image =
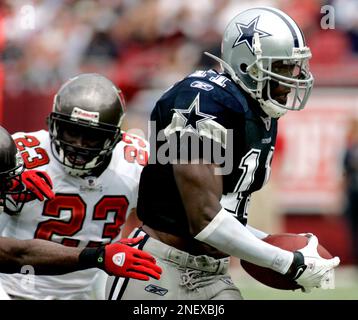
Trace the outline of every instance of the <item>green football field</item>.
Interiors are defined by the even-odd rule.
[[[330,290],[315,289],[310,292],[312,293],[303,293],[299,290],[292,291],[272,289],[258,282],[251,277],[239,266],[235,265],[231,270],[232,277],[235,283],[240,289],[245,300],[358,300],[358,268],[350,267],[339,267],[335,273],[335,279],[336,289]]]

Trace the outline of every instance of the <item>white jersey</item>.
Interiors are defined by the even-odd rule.
[[[98,178],[92,177],[83,178],[72,176],[66,173],[62,164],[55,159],[52,154],[49,132],[43,130],[33,133],[16,133],[13,137],[22,155],[27,169],[33,169],[46,171],[52,179],[56,196],[54,199],[42,202],[36,200],[26,203],[20,214],[16,216],[10,216],[3,213],[0,217],[0,227],[2,236],[24,239],[38,238],[52,241],[70,246],[84,247],[110,243],[119,239],[121,228],[132,208],[136,208],[139,180],[141,171],[148,157],[147,143],[140,138],[124,134],[123,140],[115,147],[110,164]],[[89,299],[93,297],[91,290],[97,274],[98,269],[89,269],[58,276],[37,276],[17,274],[0,274],[1,281],[8,294],[30,299]]]

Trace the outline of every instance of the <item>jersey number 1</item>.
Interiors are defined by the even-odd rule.
[[[248,214],[248,210],[250,198],[250,193],[246,193],[248,192],[255,178],[255,174],[257,169],[259,165],[259,158],[261,154],[261,149],[251,149],[241,160],[239,167],[243,172],[235,188],[233,193],[231,195],[237,194],[236,201],[231,201],[231,208],[225,207],[230,212],[241,221],[246,221]],[[274,147],[271,147],[266,159],[265,166],[265,176],[262,184],[262,188],[268,181],[270,176],[271,170],[271,164],[274,151]]]

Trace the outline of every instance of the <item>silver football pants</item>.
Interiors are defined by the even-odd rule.
[[[170,246],[150,237],[143,231],[135,228],[130,237],[144,236],[145,238],[137,247],[152,254],[163,271],[160,281],[151,278],[149,281],[141,281],[133,279],[113,277],[109,277],[106,287],[106,293],[107,299],[114,300],[219,300],[241,300],[242,298],[240,291],[234,284],[228,272],[229,262],[229,258],[219,259],[215,259],[206,255],[194,256]]]

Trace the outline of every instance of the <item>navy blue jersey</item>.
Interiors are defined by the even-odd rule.
[[[162,161],[163,149],[175,137],[178,141],[175,152],[176,160],[181,162],[183,154],[193,149],[193,145],[188,143],[184,138],[186,134],[198,139],[199,143],[199,158],[214,163],[218,163],[223,169],[223,193],[220,204],[235,216],[241,223],[246,224],[248,205],[251,193],[261,188],[267,181],[269,177],[277,130],[277,120],[270,118],[263,112],[258,103],[247,94],[225,75],[210,70],[195,72],[174,85],[158,100],[151,114],[151,121],[155,122],[156,129],[152,130],[150,139],[151,147],[151,154],[148,165],[143,169],[140,182],[138,204],[137,209],[139,218],[147,225],[158,230],[184,237],[190,236],[186,213],[174,178],[172,165],[173,159],[169,162]],[[225,155],[225,163],[219,162],[218,150]]]

